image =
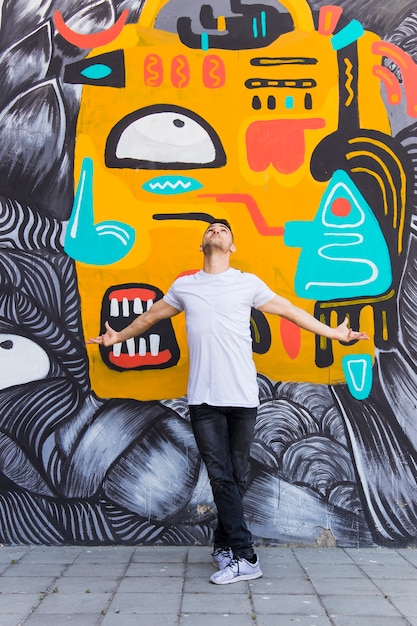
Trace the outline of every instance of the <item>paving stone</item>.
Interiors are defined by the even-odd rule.
[[[241,614],[237,615],[229,614],[218,614],[212,615],[192,613],[193,614],[183,614],[180,621],[180,626],[254,626],[254,624],[260,624],[254,618],[252,614],[245,615]],[[272,626],[271,621],[268,626]],[[275,623],[274,626],[278,626]]]
[[[68,614],[70,615],[62,614],[33,614],[24,622],[24,626],[97,626],[100,617],[95,614],[89,615],[83,613],[81,614]]]
[[[334,626],[408,626],[408,622],[406,622],[400,617],[366,616],[366,622],[364,622],[363,616],[333,616],[332,619]],[[417,626],[417,621],[416,624],[412,626]]]
[[[253,612],[249,597],[244,587],[240,594],[226,594],[224,593],[218,594],[215,600],[212,593],[187,594],[183,599],[182,612],[185,613],[229,614],[238,614],[251,615]],[[240,585],[242,583],[234,583],[234,586]],[[214,584],[213,587],[217,588]],[[228,588],[230,585],[226,585]]]
[[[116,593],[108,609],[108,613],[119,613],[152,614],[178,614],[181,604],[181,594],[162,594],[158,592],[159,590],[156,584],[154,593]]]
[[[326,608],[330,617],[343,615],[350,616],[360,616],[365,620],[368,616],[395,617],[400,617],[399,613],[390,603],[386,598],[379,596],[366,596],[348,595],[345,594],[337,596],[321,596],[321,601]]]
[[[287,594],[283,595],[261,594],[253,594],[252,598],[253,600],[254,610],[255,614],[294,615],[314,616],[317,619],[325,613],[318,599],[315,595],[294,595]]]

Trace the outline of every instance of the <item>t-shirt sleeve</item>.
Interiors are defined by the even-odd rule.
[[[257,308],[265,304],[270,301],[274,298],[276,294],[259,278],[253,274],[254,286],[253,307]]]
[[[180,297],[176,288],[176,282],[174,282],[169,289],[167,293],[163,296],[163,300],[169,305],[174,307],[180,311],[184,311],[184,306],[181,298]]]

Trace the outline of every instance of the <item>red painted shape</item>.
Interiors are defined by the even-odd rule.
[[[272,164],[279,173],[290,174],[298,170],[303,164],[305,160],[305,131],[323,128],[325,124],[325,120],[321,118],[291,120],[287,119],[273,120],[260,120],[251,124],[247,130],[246,139],[247,160],[251,169],[256,172],[263,172]]]
[[[193,270],[187,270],[183,272],[182,272],[176,277],[178,278],[183,276],[192,275],[197,273],[201,270],[195,269],[191,269]]]
[[[402,99],[402,92],[401,85],[396,76],[387,67],[383,66],[374,66],[372,69],[373,74],[379,78],[385,87],[387,94],[388,100],[390,104],[395,105],[401,103]]]
[[[329,5],[325,5],[320,8],[319,17],[318,32],[323,35],[329,35],[333,34],[335,30],[341,16],[343,12],[343,8],[338,6]]]
[[[173,58],[171,66],[171,79],[172,85],[176,88],[183,88],[187,87],[190,81],[190,69],[189,64],[187,58],[183,55],[178,55]]]
[[[413,59],[405,52],[397,46],[388,42],[382,41],[378,41],[372,44],[372,52],[377,55],[385,56],[394,61],[401,71],[406,98],[407,108],[407,114],[411,117],[417,117],[417,66]]]
[[[158,55],[154,54],[150,54],[145,57],[144,63],[144,81],[145,85],[152,87],[158,87],[162,84],[164,71],[163,70],[163,65],[162,58]]]
[[[347,217],[351,210],[351,205],[350,201],[346,198],[336,198],[332,203],[331,207],[331,211],[335,216],[340,217]]]
[[[300,329],[297,325],[290,321],[284,318],[280,318],[280,330],[281,340],[285,350],[287,354],[292,360],[296,359],[299,354],[301,346],[301,333]]]
[[[115,357],[111,351],[108,356],[110,362],[116,366],[127,370],[144,366],[161,365],[169,362],[172,357],[172,352],[168,349],[161,351],[158,355],[152,356],[149,352],[142,356],[138,354],[131,356],[127,354],[122,354],[117,357]]]
[[[283,236],[284,232],[284,228],[280,226],[271,227],[266,222],[255,200],[251,195],[247,194],[230,193],[228,194],[200,194],[200,197],[215,198],[217,202],[224,202],[241,203],[245,205],[249,212],[253,222],[260,234],[264,236]]]
[[[226,74],[224,62],[219,56],[211,54],[204,58],[202,71],[204,86],[211,89],[223,87],[226,81]]]
[[[74,31],[69,27],[66,24],[60,10],[56,10],[53,15],[54,24],[57,30],[64,39],[70,43],[80,48],[86,48],[91,49],[106,45],[113,41],[121,32],[126,23],[129,12],[129,10],[125,8],[117,20],[109,29],[95,33],[89,34],[81,34]]]
[[[156,296],[155,291],[145,288],[126,288],[124,289],[117,289],[113,291],[109,294],[109,299],[115,299],[120,302],[125,298],[129,300],[134,300],[136,297],[143,301],[154,300]]]

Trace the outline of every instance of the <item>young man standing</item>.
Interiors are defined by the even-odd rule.
[[[318,321],[314,317],[273,292],[256,276],[230,267],[230,256],[236,250],[230,225],[226,220],[218,219],[205,230],[201,246],[204,257],[203,269],[192,275],[182,276],[175,281],[165,296],[123,330],[116,333],[106,322],[106,332],[89,342],[110,346],[141,334],[159,321],[185,311],[190,364],[188,387],[188,399],[192,429],[202,458],[207,468],[218,516],[218,523],[214,535],[213,564],[219,569],[209,580],[216,584],[225,584],[262,577],[259,560],[253,549],[253,540],[244,518],[243,501],[251,445],[259,401],[256,369],[252,357],[252,343],[250,331],[250,316],[252,307],[266,313],[279,315],[293,322],[302,328],[330,339],[347,342],[358,339],[367,339],[366,334],[348,329],[348,319],[334,329]]]

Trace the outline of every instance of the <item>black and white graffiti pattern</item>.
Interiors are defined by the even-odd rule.
[[[90,386],[74,262],[63,253],[62,241],[73,200],[73,145],[80,93],[80,88],[61,82],[64,64],[84,58],[86,52],[66,43],[54,30],[53,13],[58,7],[72,29],[92,31],[108,28],[127,7],[131,23],[138,19],[141,0],[30,0],[3,0],[0,39],[0,541],[15,544],[210,543],[215,516],[207,475],[200,461],[189,423],[185,398],[156,402],[97,398]],[[302,543],[333,542],[337,545],[408,545],[417,538],[417,474],[416,377],[417,335],[416,188],[414,183],[414,214],[407,237],[408,249],[397,292],[398,333],[392,349],[377,354],[374,388],[366,401],[355,401],[343,385],[332,387],[274,382],[259,375],[261,403],[251,459],[246,508],[251,527],[260,541],[275,543]],[[394,0],[386,10],[378,0],[341,2],[346,12],[417,57],[417,20],[413,2]],[[417,172],[416,125],[397,119],[397,137]],[[18,376],[9,374],[7,364],[11,356],[22,361]]]

